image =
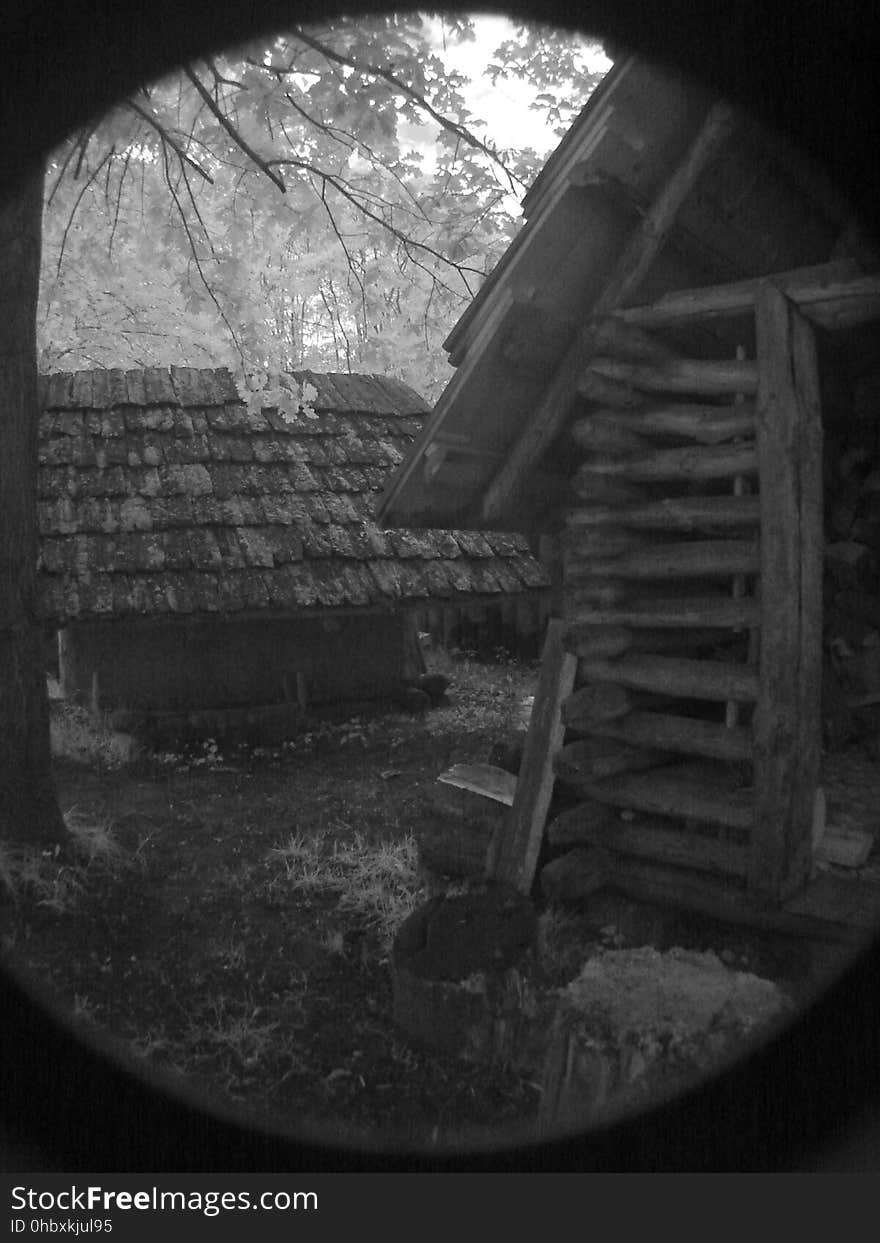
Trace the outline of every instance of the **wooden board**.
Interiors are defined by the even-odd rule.
[[[643,774],[629,774],[594,783],[583,791],[586,797],[610,805],[661,816],[675,817],[742,830],[750,830],[754,820],[754,796],[751,790],[739,788],[715,766],[684,765],[664,768]]]
[[[600,723],[591,727],[589,732],[597,736],[612,738],[634,745],[736,762],[750,762],[752,757],[751,733],[743,727],[733,727],[683,716],[652,712],[639,712],[633,711],[620,720]]]
[[[546,820],[555,781],[553,758],[563,741],[565,728],[560,714],[561,704],[572,692],[577,665],[577,658],[563,647],[565,624],[561,619],[551,619],[548,625],[538,685],[535,696],[514,800],[505,832],[497,846],[497,855],[492,851],[491,870],[497,879],[508,883],[526,895],[531,891]]]
[[[756,329],[760,380],[757,405],[757,433],[761,486],[761,612],[760,691],[754,719],[756,816],[749,881],[750,890],[774,902],[800,887],[810,870],[812,806],[818,769],[821,671],[821,582],[822,578],[821,475],[821,431],[814,426],[819,416],[815,358],[806,336],[810,331],[801,319],[796,350],[794,323],[798,312],[774,286],[766,282],[756,291]]]
[[[757,526],[760,520],[759,502],[756,496],[723,497],[682,497],[628,504],[624,496],[619,504],[615,501],[610,504],[596,503],[569,511],[565,518],[566,526],[572,530],[609,526],[636,529],[693,532]],[[588,499],[591,476],[584,476],[582,494]]]
[[[470,791],[509,806],[513,804],[517,781],[516,776],[495,766],[487,764],[456,764],[437,778],[438,782]]]
[[[675,698],[694,698],[710,700],[752,702],[758,697],[758,677],[754,667],[709,660],[694,660],[664,656],[626,654],[617,659],[582,661],[581,668],[584,676],[597,681],[615,683],[627,688],[671,696]]]

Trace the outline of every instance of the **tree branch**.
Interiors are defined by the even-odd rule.
[[[183,150],[161,123],[138,105],[130,98],[126,103],[127,107],[138,115],[156,130],[163,142],[171,146],[181,163],[186,162],[207,182],[213,185],[214,181],[210,174],[204,169]]]
[[[283,181],[249,145],[239,133],[222,110],[212,98],[207,89],[188,65],[184,72],[200,95],[213,115],[240,149],[277,187],[282,193],[286,193],[286,187]]]
[[[381,79],[411,100],[443,128],[485,155],[503,170],[512,190],[516,184],[524,192],[528,186],[511,171],[497,152],[479,139],[464,126],[441,113],[420,93],[406,83],[391,71],[380,66],[362,63],[335,50],[297,27],[292,32],[293,36],[324,56],[329,60]]]

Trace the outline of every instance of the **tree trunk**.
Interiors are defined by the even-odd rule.
[[[36,501],[38,417],[35,326],[40,264],[43,172],[41,167],[0,198],[0,689],[0,841],[52,843],[62,841],[66,832],[51,780],[48,704],[44,663],[45,647],[37,596],[37,534]]]

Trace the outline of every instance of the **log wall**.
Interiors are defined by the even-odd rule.
[[[566,737],[554,760],[557,779],[574,803],[567,820],[579,823],[579,847],[573,870],[588,888],[599,877],[614,876],[614,857],[623,889],[636,857],[642,882],[655,861],[666,899],[678,875],[683,899],[701,884],[775,904],[797,889],[808,875],[821,724],[822,434],[812,329],[780,291],[767,283],[755,295],[757,356],[693,360],[671,357],[665,345],[640,333],[637,352],[628,344],[624,325],[600,335],[604,353],[593,358],[578,385],[583,400],[570,428],[573,502],[561,533],[565,643],[578,659],[575,688],[560,708]],[[613,405],[600,401],[616,385]],[[593,882],[587,857],[596,852]],[[565,838],[550,826],[548,841]]]

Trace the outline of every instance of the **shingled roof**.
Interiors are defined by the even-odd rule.
[[[369,607],[435,599],[453,602],[545,587],[548,579],[520,536],[439,530],[382,530],[374,519],[375,504],[391,470],[402,461],[422,427],[429,407],[410,387],[388,376],[296,373],[295,379],[317,391],[308,408],[280,415],[276,407],[251,408],[242,401],[229,371],[170,367],[52,374],[41,379],[39,474],[40,581],[44,615],[53,622],[114,615],[219,613],[264,610],[288,613],[327,607]]]

